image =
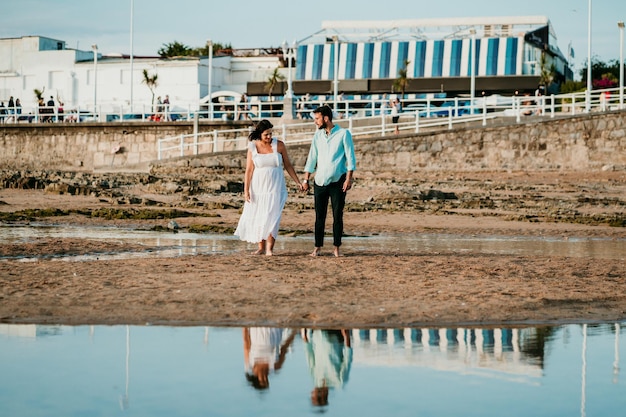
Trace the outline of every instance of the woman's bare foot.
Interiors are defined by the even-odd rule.
[[[316,247],[312,253],[311,252],[310,256],[314,257],[322,255],[321,254],[321,248]]]
[[[273,256],[273,251],[271,250],[267,250],[265,253],[266,256]]]
[[[263,249],[259,249],[251,253],[253,255],[260,255],[264,253],[265,251]]]

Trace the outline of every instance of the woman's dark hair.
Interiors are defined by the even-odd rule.
[[[261,138],[261,134],[265,131],[269,129],[273,128],[273,126],[267,119],[263,119],[257,123],[254,130],[249,134],[248,138],[250,141],[255,140],[260,140]]]
[[[327,105],[324,105],[317,108],[312,112],[316,113],[319,113],[323,116],[321,117],[327,116],[329,119],[329,121],[332,121],[332,117],[333,117],[332,113],[332,109]]]

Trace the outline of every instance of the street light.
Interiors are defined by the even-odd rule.
[[[591,24],[592,4],[592,0],[588,0],[588,44],[587,75],[587,80],[586,103],[586,112],[588,113],[590,112],[591,102],[592,78],[591,71],[591,54],[592,50],[591,45]]]
[[[134,92],[133,91],[134,85],[133,87],[134,80],[133,73],[134,67],[133,69],[134,63],[134,30],[133,26],[134,18],[134,0],[131,0],[130,5],[130,61],[129,59],[130,65],[130,113],[133,113]]]
[[[287,90],[285,93],[285,97],[289,98],[293,98],[292,79],[292,64],[291,66],[292,61],[296,56],[297,44],[295,40],[290,48],[286,40],[281,44],[283,55],[287,61],[288,71],[288,79]]]
[[[474,112],[475,88],[476,68],[475,62],[476,56],[475,50],[476,48],[476,31],[473,27],[470,31],[471,36],[470,59],[470,75],[471,79],[470,84],[470,111],[472,115]]]
[[[285,39],[282,44],[282,48],[283,56],[287,61],[288,71],[288,77],[287,90],[285,93],[283,101],[283,117],[287,119],[293,119],[294,117],[293,95],[292,80],[292,71],[291,64],[293,59],[295,59],[297,48],[297,44],[295,40],[290,48],[288,44]]]
[[[208,102],[209,120],[213,120],[213,113],[212,90],[212,69],[213,51],[213,47],[212,40],[207,40],[208,60]]]
[[[625,25],[623,21],[619,21],[618,25],[620,32],[620,50],[619,73],[619,89],[620,87],[619,96],[619,108],[622,109],[624,101],[624,41],[624,29]]]
[[[337,35],[333,36],[334,46],[334,83],[333,81],[334,87],[334,96],[333,100],[334,104],[334,111],[338,113],[338,70],[339,62],[338,64],[339,48],[339,40]]]
[[[94,70],[94,77],[93,84],[94,82],[93,104],[93,115],[94,119],[96,118],[97,108],[97,68],[98,52],[98,48],[97,44],[93,44],[92,47],[93,52]]]

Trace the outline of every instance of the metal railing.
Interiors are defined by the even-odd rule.
[[[373,105],[369,108],[372,115],[356,116],[350,111],[352,103],[345,102],[344,112],[336,113],[334,122],[350,130],[354,138],[393,135],[397,127],[399,133],[418,133],[425,129],[453,129],[455,125],[471,123],[486,126],[488,121],[498,118],[514,119],[518,123],[526,118],[539,116],[553,118],[558,115],[580,114],[586,112],[586,96],[584,92],[561,95],[540,96],[488,97],[476,99],[472,106],[467,100],[460,98],[445,100],[437,107],[430,102],[413,110],[406,110],[401,113],[398,123],[392,123],[390,114]],[[213,130],[206,132],[162,138],[157,141],[158,160],[226,151],[245,150],[251,127],[240,129]],[[297,144],[308,143],[312,139],[315,127],[310,119],[305,122],[289,122],[275,123],[274,134],[287,144]],[[626,107],[617,100],[619,89],[597,90],[591,97],[591,111],[602,111],[615,110]]]
[[[205,104],[192,103],[168,104],[137,103],[132,108],[119,102],[100,103],[95,110],[92,105],[70,106],[52,106],[0,107],[0,123],[78,122],[183,121],[190,121],[196,118],[221,121],[273,119],[283,116],[285,102],[274,97],[273,100],[256,98],[246,102],[226,101],[214,104],[212,115]],[[436,118],[447,117],[451,112],[454,118],[470,114],[482,113],[485,106],[487,113],[501,112],[521,118],[532,114],[552,115],[560,113],[579,114],[587,111],[586,92],[546,96],[500,96],[478,97],[471,104],[469,98],[416,98],[414,94],[402,99],[403,115],[418,111],[421,118]],[[336,117],[342,119],[371,117],[391,114],[387,96],[374,95],[369,97],[353,96],[340,97],[335,110]],[[591,91],[589,107],[591,111],[601,111],[625,108],[618,88],[611,89]],[[302,96],[293,100],[291,112],[297,119],[306,120],[311,119],[311,111],[320,105],[333,103],[332,96]]]

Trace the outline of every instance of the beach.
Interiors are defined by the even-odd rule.
[[[620,321],[626,317],[626,256],[549,254],[531,255],[469,251],[383,248],[361,252],[344,243],[341,257],[334,258],[329,237],[321,257],[309,257],[310,250],[285,247],[271,257],[251,255],[245,242],[236,252],[163,257],[98,258],[98,254],[122,252],[133,254],[151,250],[146,245],[76,236],[69,238],[41,237],[1,242],[0,249],[0,317],[1,323],[82,324],[219,325],[229,326],[260,325],[321,327],[486,326],[501,324],[532,325],[548,323]],[[394,173],[359,173],[348,196],[345,217],[345,233],[350,236],[406,236],[433,235],[496,236],[503,240],[524,236],[530,239],[583,240],[610,240],[626,251],[626,173],[617,171],[599,172],[431,172],[409,177]],[[29,224],[120,228],[126,230],[172,230],[203,230],[209,233],[231,234],[238,220],[243,197],[240,193],[197,192],[192,195],[158,190],[153,184],[133,184],[100,193],[72,195],[48,189],[1,188],[0,207],[4,227]],[[281,236],[311,236],[314,218],[311,197],[291,189],[281,224]],[[152,210],[163,212],[177,210],[179,217],[139,218],[119,214]],[[115,211],[118,216],[94,216],[104,210]],[[93,255],[87,259],[76,260],[77,255]],[[54,211],[55,215],[43,215],[43,210]]]

